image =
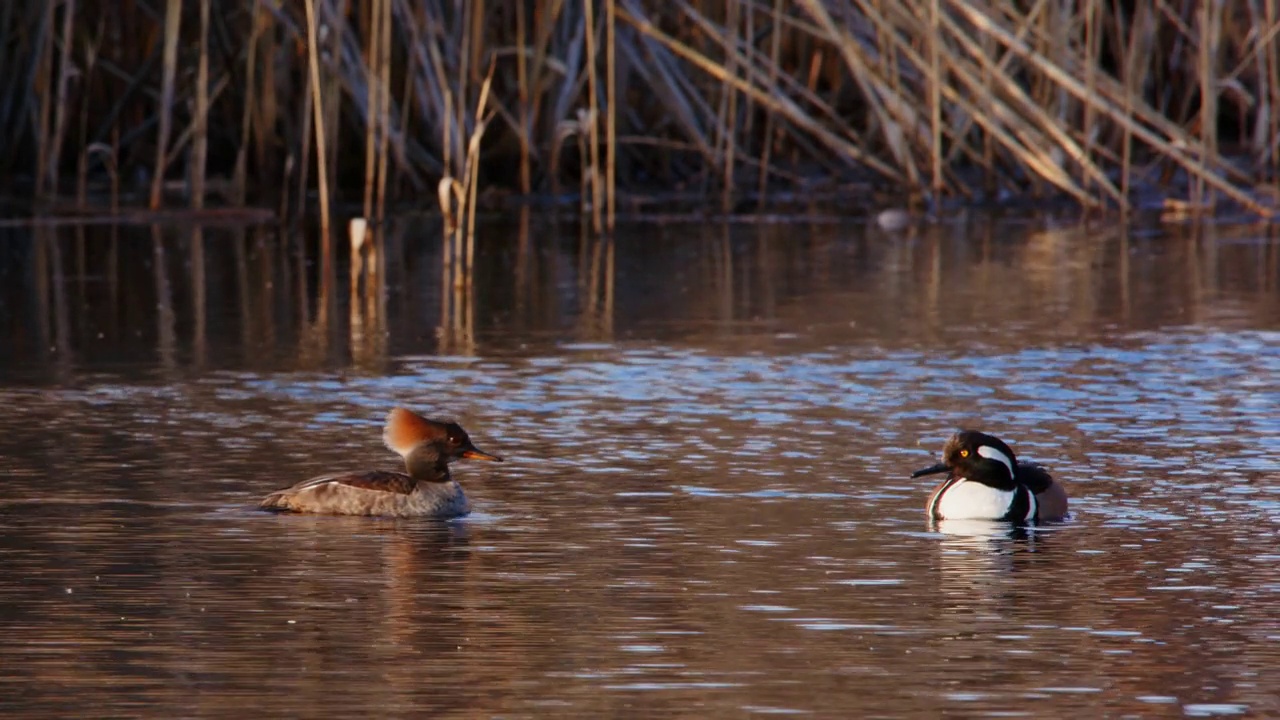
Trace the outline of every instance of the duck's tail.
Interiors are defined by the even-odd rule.
[[[285,512],[293,510],[288,501],[287,494],[283,491],[277,491],[266,496],[259,504],[259,509],[267,511],[280,512]]]

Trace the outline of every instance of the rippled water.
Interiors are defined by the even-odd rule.
[[[551,226],[486,229],[468,312],[442,309],[438,238],[431,221],[403,221],[389,241],[384,306],[352,324],[343,274],[323,323],[313,268],[299,275],[294,242],[263,231],[208,230],[194,247],[187,230],[13,234],[0,251],[0,563],[0,712],[22,715],[732,717],[773,714],[826,716],[1280,716],[1280,242],[1255,228],[1148,230],[974,221],[893,237],[856,225],[629,227],[609,246]],[[270,515],[252,509],[265,492],[326,471],[395,466],[379,441],[379,419],[395,403],[460,420],[480,447],[509,461],[455,466],[477,512],[455,523]],[[1020,534],[1000,525],[928,528],[921,509],[934,478],[910,479],[957,425],[985,427],[1051,469],[1073,495],[1071,520]]]

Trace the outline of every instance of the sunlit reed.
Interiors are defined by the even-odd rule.
[[[322,217],[331,202],[360,202],[375,225],[389,202],[421,202],[442,176],[452,176],[478,197],[492,187],[539,195],[579,187],[577,206],[598,232],[611,227],[621,199],[674,198],[730,211],[799,195],[868,201],[873,187],[939,203],[951,197],[980,200],[1039,193],[1068,197],[1090,207],[1127,208],[1138,198],[1167,198],[1180,212],[1218,209],[1225,203],[1269,215],[1278,201],[1266,190],[1280,165],[1280,16],[1274,3],[1030,3],[941,0],[913,4],[860,0],[680,0],[664,4],[646,0],[491,0],[449,6],[400,0],[292,0],[281,3],[241,0],[163,1],[154,15],[127,13],[102,0],[13,1],[0,8],[0,31],[14,40],[0,47],[0,174],[20,178],[12,187],[54,200],[72,192],[81,205],[111,195],[159,208],[172,188],[183,187],[197,209],[206,195],[300,213],[316,195]],[[491,122],[473,112],[488,92]]]

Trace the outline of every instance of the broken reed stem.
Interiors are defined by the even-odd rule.
[[[463,178],[461,182],[446,172],[436,187],[444,223],[442,270],[445,287],[454,287],[455,297],[444,299],[443,304],[454,304],[452,316],[447,307],[442,308],[442,319],[453,318],[455,328],[463,321],[463,304],[468,296],[461,291],[472,285],[475,248],[475,221],[477,201],[481,143],[489,118],[487,111],[495,64],[491,62],[488,73],[481,85],[475,112],[473,130],[469,136],[466,151],[461,161]]]
[[[476,200],[478,188],[478,176],[480,161],[480,145],[488,120],[485,115],[495,66],[491,61],[488,73],[482,85],[475,115],[475,125],[469,145],[467,159],[467,222],[466,239],[467,245],[466,268],[466,285],[471,285],[474,265]]]
[[[151,209],[159,209],[163,201],[163,190],[167,158],[167,148],[171,126],[175,79],[177,68],[177,47],[181,25],[182,0],[168,0],[166,6],[162,68],[162,84],[159,111],[159,126],[156,143],[156,157],[154,173],[151,179],[150,204]]]

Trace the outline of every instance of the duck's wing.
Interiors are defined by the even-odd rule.
[[[1036,464],[1019,461],[1017,465],[1017,480],[1026,486],[1034,493],[1039,494],[1045,492],[1054,482],[1053,478],[1045,468]]]
[[[354,488],[407,495],[413,491],[417,482],[408,475],[396,472],[378,471],[371,471],[362,473],[348,473],[319,476],[299,483],[289,489],[295,492],[335,484]]]
[[[1046,469],[1038,465],[1018,463],[1019,480],[1035,494],[1038,507],[1037,515],[1040,520],[1058,520],[1067,516],[1068,500],[1066,492],[1062,485],[1053,479]]]

